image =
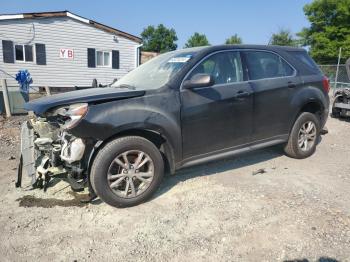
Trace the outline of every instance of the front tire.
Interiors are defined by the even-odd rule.
[[[320,121],[315,114],[307,112],[302,112],[299,116],[295,122],[289,137],[288,142],[284,148],[285,154],[293,158],[299,159],[303,159],[309,157],[315,152],[317,143],[319,138],[320,130]]]
[[[125,207],[137,205],[149,199],[158,188],[164,175],[164,163],[160,152],[156,146],[148,140],[141,137],[133,136],[129,136],[116,139],[105,145],[98,153],[93,163],[91,170],[91,184],[97,195],[102,200],[108,204],[115,207]]]

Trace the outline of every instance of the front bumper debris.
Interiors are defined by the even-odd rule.
[[[18,176],[16,184],[16,187],[20,187],[22,182],[22,177],[23,173],[29,177],[31,178],[31,182],[33,186],[36,180],[35,175],[36,172],[35,167],[35,159],[34,136],[34,131],[30,124],[28,120],[21,125],[21,145],[20,149],[21,151],[20,158],[20,162],[18,170]]]
[[[83,140],[72,136],[49,123],[44,119],[32,119],[23,123],[21,127],[21,152],[20,161],[17,178],[16,187],[22,187],[22,176],[24,175],[30,178],[30,183],[33,188],[42,188],[46,190],[52,177],[68,178],[67,180],[71,185],[73,189],[77,190],[79,185],[83,185],[84,178],[83,173],[84,169],[80,162],[84,156],[85,148],[85,144]]]

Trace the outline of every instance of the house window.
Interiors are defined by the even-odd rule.
[[[15,57],[16,61],[29,62],[33,62],[33,46],[31,45],[19,45],[17,44],[14,46],[15,50]]]
[[[96,65],[100,67],[110,67],[111,65],[111,52],[107,51],[96,51]]]

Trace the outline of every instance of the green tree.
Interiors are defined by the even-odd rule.
[[[195,32],[188,40],[185,45],[185,48],[201,46],[205,46],[210,45],[210,44],[205,34],[201,34],[197,32]]]
[[[242,38],[240,37],[236,34],[234,36],[233,34],[230,38],[226,39],[225,44],[242,44]]]
[[[350,0],[314,0],[313,2],[304,6],[304,12],[311,24],[309,28],[304,28],[298,35],[301,37],[303,46],[310,46],[310,54],[318,63],[325,64],[333,64],[337,63],[339,48],[342,47],[343,58],[342,61],[343,62],[350,57]]]
[[[171,29],[166,28],[163,24],[159,24],[157,27],[151,26],[151,25],[144,29],[141,35],[143,42],[142,50],[145,51],[149,51],[154,52],[161,53],[174,50],[177,48],[177,44],[175,43],[178,39],[175,30],[171,28]]]
[[[297,46],[298,44],[296,39],[295,39],[290,31],[285,29],[280,29],[277,33],[273,33],[270,39],[269,44],[269,45],[288,46]]]

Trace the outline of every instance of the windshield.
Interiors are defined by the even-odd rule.
[[[133,89],[140,89],[144,90],[157,89],[168,83],[171,78],[194,56],[195,52],[193,51],[175,51],[160,55],[154,58],[130,72],[112,85],[112,87],[128,88]]]

